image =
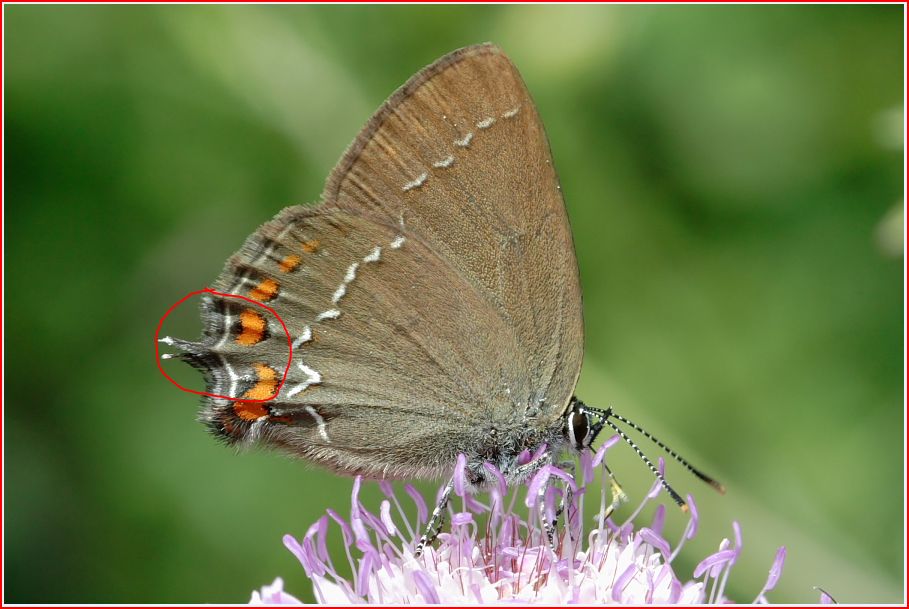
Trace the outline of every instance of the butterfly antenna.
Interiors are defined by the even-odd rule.
[[[622,439],[630,446],[645,463],[667,492],[683,511],[687,512],[688,508],[687,504],[681,497],[668,483],[665,478],[650,460],[639,448],[630,437],[612,421],[607,418],[605,420],[606,424],[619,434]]]
[[[604,424],[616,431],[625,442],[629,444],[659,480],[666,491],[683,510],[687,510],[687,505],[659,472],[653,464],[632,440],[611,419],[615,419],[631,427],[646,437],[669,454],[674,459],[681,464],[694,475],[711,486],[721,494],[725,494],[725,486],[693,466],[684,458],[654,436],[630,420],[614,412],[611,407],[605,410],[589,407],[577,399],[577,404],[582,410],[598,416],[601,420],[592,426],[594,433],[593,437],[599,433]]]
[[[626,418],[610,410],[610,417],[614,418],[631,427],[646,437],[662,449],[695,476],[708,484],[720,493],[724,495],[726,491],[725,486],[713,478],[705,474],[693,466],[685,459],[669,447],[654,436],[636,424]]]

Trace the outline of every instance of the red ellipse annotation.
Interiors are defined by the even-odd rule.
[[[262,303],[241,295],[219,292],[207,287],[189,293],[171,306],[160,319],[154,334],[155,360],[160,373],[175,386],[184,392],[216,398],[240,402],[266,402],[276,398],[286,381],[293,358],[292,338],[284,321],[274,309]],[[192,297],[207,293],[226,298],[232,298],[242,300],[259,307],[269,312],[278,320],[286,336],[289,354],[283,375],[272,396],[262,399],[243,399],[190,389],[179,384],[165,371],[162,365],[159,350],[159,336],[164,323],[168,316],[179,306]]]

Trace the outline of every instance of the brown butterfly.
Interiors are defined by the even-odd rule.
[[[376,111],[329,177],[319,206],[289,206],[251,235],[214,283],[216,291],[245,296],[274,308],[286,322],[293,339],[293,359],[286,383],[279,383],[287,357],[286,336],[264,312],[237,300],[207,295],[203,305],[204,336],[199,343],[168,339],[205,375],[209,393],[227,397],[206,398],[200,419],[229,444],[273,446],[342,474],[381,478],[435,478],[450,475],[459,453],[466,454],[468,482],[479,488],[487,483],[486,461],[495,465],[510,482],[522,481],[564,452],[587,450],[606,424],[614,429],[637,451],[681,507],[685,502],[612,419],[640,428],[611,411],[588,408],[573,396],[584,352],[581,292],[571,232],[547,137],[534,104],[515,66],[496,46],[483,44],[454,51],[417,73]],[[447,499],[447,491],[433,516],[436,521]],[[699,477],[720,486],[678,458]]]

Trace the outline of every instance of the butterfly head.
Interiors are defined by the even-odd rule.
[[[591,447],[604,426],[604,418],[598,417],[595,421],[594,414],[585,408],[584,404],[573,397],[572,401],[564,417],[564,435],[567,446],[579,453]]]

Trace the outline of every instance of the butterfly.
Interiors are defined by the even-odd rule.
[[[484,44],[453,51],[417,73],[378,109],[331,172],[318,206],[290,206],[255,231],[229,261],[202,303],[203,335],[201,342],[170,340],[205,377],[209,393],[199,418],[228,445],[268,445],[342,474],[378,478],[440,478],[450,474],[459,454],[467,455],[467,482],[479,489],[491,482],[483,463],[493,463],[509,482],[521,482],[562,454],[587,450],[606,425],[632,445],[680,506],[686,504],[615,422],[623,422],[654,438],[610,409],[590,408],[574,396],[584,354],[581,289],[569,221],[542,122],[519,72],[499,47]],[[285,320],[293,349],[286,379],[281,376],[288,359],[287,337],[263,308],[217,294],[238,295],[272,308]],[[452,488],[451,481],[433,517],[436,521]],[[715,486],[720,486],[679,458],[692,471]]]

